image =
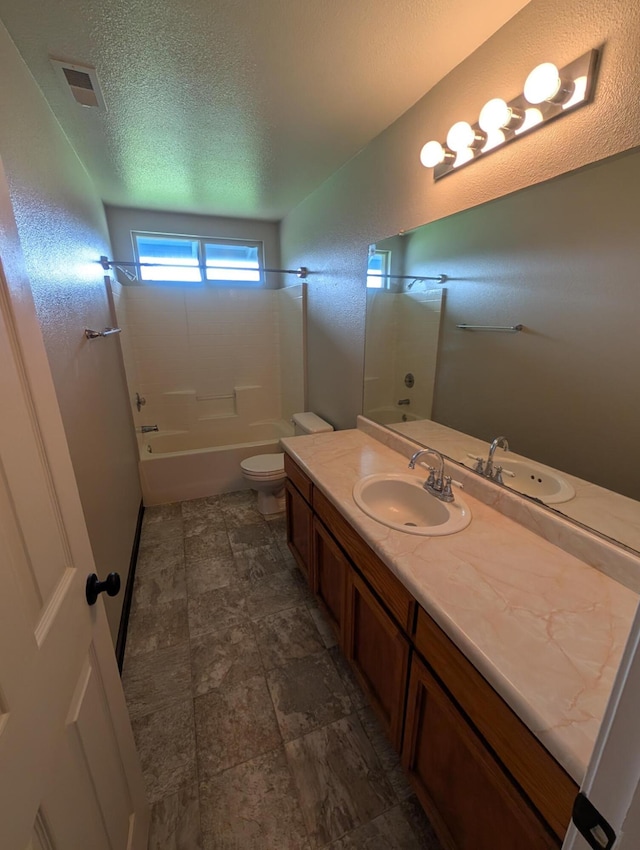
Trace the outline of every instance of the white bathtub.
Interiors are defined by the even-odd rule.
[[[414,421],[424,418],[406,409],[406,406],[399,407],[395,406],[389,406],[365,410],[364,415],[368,418],[382,425],[390,425],[403,422]]]
[[[279,439],[293,434],[293,426],[284,421],[272,421],[255,423],[234,432],[234,443],[227,445],[214,445],[228,428],[216,428],[215,419],[209,431],[187,432],[157,432],[141,435],[139,468],[144,504],[148,506],[190,499],[248,488],[240,470],[240,461],[253,455],[280,452]]]

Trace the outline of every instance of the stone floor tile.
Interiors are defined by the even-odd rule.
[[[142,527],[144,532],[149,525],[157,523],[162,523],[165,521],[178,519],[182,517],[182,510],[180,501],[161,505],[145,507]]]
[[[283,511],[283,513],[272,515],[266,518],[272,533],[276,538],[286,541],[286,515]]]
[[[126,656],[122,678],[122,682],[131,718],[144,715],[177,702],[183,702],[191,696],[190,651],[188,641],[178,645],[138,655]]]
[[[329,649],[329,653],[343,682],[348,693],[355,708],[362,708],[368,705],[368,700],[362,689],[357,681],[349,663],[341,650],[337,645]]]
[[[255,504],[240,505],[233,506],[224,506],[222,512],[228,532],[241,529],[246,526],[259,524],[267,524],[264,516],[259,513]]]
[[[309,733],[303,737],[285,744],[285,751],[299,792],[303,814],[313,848],[320,848],[373,819],[393,806],[396,802],[392,789],[385,777],[372,747],[357,717],[352,715]]]
[[[196,757],[193,700],[188,700],[131,720],[137,748],[140,759],[149,801],[153,803],[176,792],[185,786],[196,783]]]
[[[288,568],[279,549],[274,543],[268,544],[242,550],[235,553],[235,559],[236,569],[239,577],[248,581],[254,582],[280,571]]]
[[[184,534],[185,538],[193,537],[206,536],[215,533],[227,532],[224,517],[222,513],[218,508],[210,513],[205,513],[188,516],[184,518],[183,523]]]
[[[156,544],[164,540],[183,537],[183,520],[181,514],[173,518],[168,518],[161,521],[151,522],[147,523],[143,520],[141,540],[146,544]]]
[[[424,850],[424,846],[419,840],[404,815],[400,806],[396,806],[368,823],[345,835],[328,846],[327,850]]]
[[[198,785],[194,784],[183,788],[179,791],[160,800],[152,805],[151,820],[148,845],[148,850],[203,850],[200,826],[200,815]]]
[[[254,621],[254,629],[261,657],[266,671],[281,666],[295,659],[300,659],[324,650],[324,643],[305,605],[283,611],[258,620]]]
[[[191,639],[210,632],[220,630],[245,621],[247,617],[246,594],[247,590],[244,585],[236,583],[193,596],[188,596],[188,617],[189,631]]]
[[[243,524],[237,527],[229,528],[229,541],[234,554],[241,552],[247,549],[252,549],[257,547],[270,545],[274,540],[266,520],[249,524]]]
[[[282,749],[278,749],[232,768],[200,784],[200,793],[205,850],[310,850],[296,791]]]
[[[187,537],[184,539],[185,557],[187,564],[196,561],[200,561],[211,558],[226,558],[231,557],[232,552],[229,544],[229,538],[226,531],[212,531],[212,532],[195,536]]]
[[[193,695],[200,696],[212,690],[231,687],[239,683],[262,673],[261,658],[251,624],[247,622],[222,630],[215,631],[193,639],[191,643],[191,663]]]
[[[186,570],[186,577],[189,596],[192,598],[199,595],[222,587],[226,587],[232,583],[236,582],[237,576],[236,564],[232,557],[214,557],[198,561],[189,561]]]
[[[328,620],[327,616],[314,600],[308,603],[307,607],[317,629],[320,634],[326,648],[330,649],[337,646],[338,640],[336,635]]]
[[[238,490],[222,494],[219,497],[221,509],[224,511],[238,507],[256,507],[257,503],[257,493],[248,488],[243,490]]]
[[[219,514],[221,510],[220,496],[214,495],[206,497],[189,500],[181,502],[181,510],[183,519],[199,516]]]
[[[184,542],[182,537],[171,537],[154,543],[146,534],[142,534],[136,567],[136,576],[141,577],[158,569],[178,568],[184,565]]]
[[[352,710],[351,703],[343,684],[327,651],[323,650],[320,654],[313,655],[291,661],[285,666],[271,670],[267,675],[267,681],[284,742],[298,738],[318,727],[323,726],[349,714]]]
[[[400,807],[405,817],[410,824],[419,841],[418,847],[422,850],[442,850],[441,845],[436,836],[432,826],[416,796],[415,795],[401,802]]]
[[[184,562],[178,566],[163,567],[148,573],[144,573],[140,576],[136,575],[132,600],[132,614],[138,608],[145,608],[168,603],[178,600],[186,600],[187,591]]]
[[[247,612],[252,619],[259,619],[293,607],[299,607],[305,600],[305,592],[299,582],[298,578],[290,570],[283,570],[247,585],[246,598]]]
[[[400,757],[388,739],[373,711],[368,705],[358,710],[358,715],[367,736],[372,744],[384,771],[399,801],[407,799],[413,795],[413,791],[400,763]]]
[[[195,699],[195,717],[198,746],[198,769],[200,780],[205,781],[223,770],[264,754],[280,746],[282,742],[268,689],[264,676],[256,676],[232,687],[210,692]]]
[[[293,569],[300,569],[297,564],[293,555],[290,550],[285,536],[281,538],[279,535],[274,535],[275,542],[286,564],[290,566]]]
[[[136,608],[135,616],[130,619],[126,645],[126,655],[129,657],[181,644],[187,641],[189,637],[187,610],[187,601],[183,599],[177,599],[170,602],[157,604],[153,606]]]

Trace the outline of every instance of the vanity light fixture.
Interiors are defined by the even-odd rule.
[[[432,139],[421,148],[420,160],[425,167],[434,169],[434,180],[439,179],[461,166],[545,123],[589,102],[593,93],[596,66],[598,55],[597,50],[591,50],[576,60],[560,69],[551,62],[542,63],[532,70],[525,81],[523,93],[508,102],[500,98],[492,98],[483,106],[477,123],[473,125],[465,121],[456,122],[449,130],[445,145]]]

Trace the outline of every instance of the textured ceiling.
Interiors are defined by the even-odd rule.
[[[125,0],[1,0],[0,16],[106,204],[278,220],[384,129],[529,1],[525,0],[382,0],[188,0],[177,3]],[[96,66],[108,112],[83,109],[72,101],[48,60],[49,56]]]

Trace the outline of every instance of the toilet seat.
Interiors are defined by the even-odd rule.
[[[276,479],[283,476],[284,472],[284,453],[272,453],[252,456],[241,461],[241,468],[247,477],[258,480],[265,480]]]

